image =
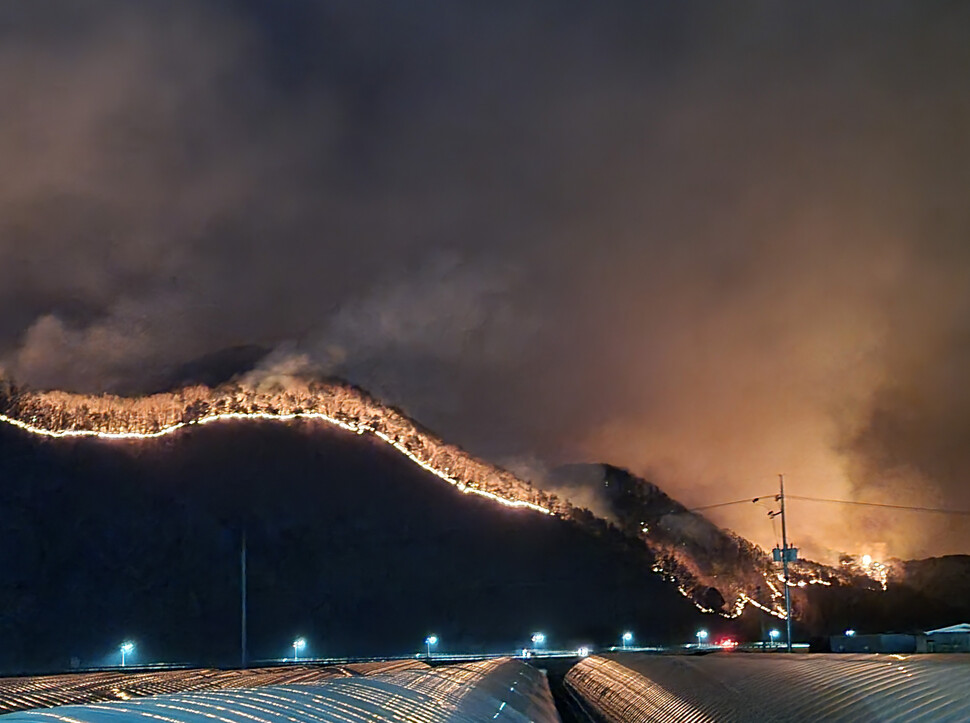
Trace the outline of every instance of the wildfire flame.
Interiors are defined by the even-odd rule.
[[[422,428],[399,411],[380,403],[359,389],[337,382],[291,380],[285,387],[266,388],[235,383],[213,389],[205,386],[189,387],[170,393],[132,399],[111,395],[89,396],[56,391],[34,392],[0,386],[0,421],[35,435],[56,438],[87,437],[108,440],[147,440],[174,434],[189,427],[235,421],[291,422],[295,420],[316,420],[359,435],[370,434],[385,443],[417,465],[466,494],[474,494],[508,507],[525,509],[589,525],[593,516],[552,495],[544,492],[507,471],[477,459],[455,445],[448,444]],[[783,595],[769,577],[774,574],[763,552],[764,562],[735,580],[718,579],[717,586],[732,603],[717,611],[699,602],[711,581],[681,549],[654,538],[643,522],[640,536],[656,559],[652,570],[676,585],[677,589],[701,611],[735,618],[751,605],[775,617],[784,618]],[[813,584],[830,585],[846,576],[839,570],[801,561],[792,565],[789,586],[802,587]],[[865,555],[857,569],[886,587],[886,567]],[[764,578],[771,599],[760,599],[754,592]]]
[[[869,554],[864,554],[858,562],[858,566],[862,573],[879,583],[884,591],[888,584],[889,568],[881,562],[876,560]]]
[[[88,437],[109,440],[147,440],[169,435],[191,426],[242,420],[289,422],[295,420],[318,420],[357,434],[372,434],[419,466],[467,494],[475,494],[509,507],[529,509],[544,514],[566,514],[568,507],[510,473],[476,459],[460,448],[446,443],[416,425],[403,414],[380,403],[356,388],[337,383],[303,382],[288,385],[286,389],[263,390],[234,384],[212,389],[202,386],[141,398],[127,398],[110,395],[89,396],[58,392],[14,392],[0,398],[0,421],[32,434],[55,438]]]

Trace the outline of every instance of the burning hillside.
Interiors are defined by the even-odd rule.
[[[53,437],[88,437],[135,440],[157,438],[190,426],[238,420],[319,420],[359,434],[372,434],[396,449],[417,464],[466,493],[480,495],[507,506],[527,508],[541,513],[568,516],[569,508],[506,471],[483,462],[429,433],[397,410],[384,405],[357,388],[336,382],[301,381],[271,388],[232,383],[213,388],[198,386],[183,388],[178,391],[131,399],[112,395],[88,396],[55,391],[35,392],[8,387],[0,391],[0,420],[35,434]]]
[[[737,618],[748,604],[776,617],[784,619],[784,576],[766,552],[756,545],[730,531],[717,527],[701,514],[692,512],[651,483],[636,477],[628,472],[608,465],[577,465],[561,469],[558,476],[565,480],[578,477],[596,480],[600,494],[608,506],[607,513],[626,535],[641,539],[654,556],[653,571],[665,576],[701,609]],[[792,589],[793,618],[804,617],[811,603],[805,589],[813,587],[850,586],[857,589],[881,590],[881,580],[867,574],[863,567],[845,565],[835,568],[805,560],[800,560],[790,566],[789,584]]]
[[[562,518],[627,547],[640,545],[645,565],[677,586],[700,610],[736,618],[750,605],[783,619],[784,580],[764,550],[681,505],[652,484],[611,466],[587,466],[598,471],[609,507],[610,522],[545,491],[507,471],[480,460],[426,430],[398,410],[384,405],[358,388],[335,381],[289,380],[286,384],[264,385],[235,382],[216,387],[194,386],[146,397],[86,396],[56,391],[35,392],[6,385],[0,388],[0,420],[33,434],[56,438],[91,437],[109,440],[140,440],[161,437],[190,427],[240,420],[317,420],[361,435],[370,434],[389,445],[416,464],[465,493],[479,495],[497,503]],[[809,587],[851,587],[857,590],[879,590],[885,586],[885,567],[873,574],[871,564],[847,564],[834,568],[801,560],[790,569],[794,618],[811,617]]]

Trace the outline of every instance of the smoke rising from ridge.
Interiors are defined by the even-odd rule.
[[[970,203],[969,11],[958,4],[794,7],[754,3],[718,10],[620,4],[606,9],[576,2],[485,7],[467,3],[289,3],[285,10],[257,2],[75,4],[44,0],[0,9],[0,83],[7,107],[0,117],[0,365],[9,377],[37,387],[133,393],[156,389],[188,362],[240,344],[274,349],[267,370],[295,357],[302,367],[340,375],[399,405],[439,434],[493,460],[607,461],[645,475],[691,506],[771,492],[784,471],[793,494],[970,507],[970,399],[964,371],[970,367]],[[969,550],[969,533],[948,520],[792,503],[793,536],[802,546],[821,552],[878,547],[900,556]],[[763,512],[743,507],[712,512],[715,519],[764,544],[774,542]]]

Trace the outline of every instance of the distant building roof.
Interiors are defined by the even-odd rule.
[[[935,634],[958,633],[970,633],[970,623],[962,623],[926,632],[927,635]]]

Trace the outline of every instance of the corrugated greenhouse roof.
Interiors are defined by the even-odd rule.
[[[320,667],[316,666],[296,665],[234,670],[204,669],[186,669],[139,671],[118,670],[39,676],[0,678],[0,714],[14,711],[61,705],[125,700],[159,694],[214,689],[263,686],[315,681],[328,678],[371,674],[412,668],[427,669],[427,664],[411,659]]]
[[[591,657],[575,665],[566,676],[567,687],[608,722],[639,723],[658,721],[705,723],[709,721],[801,721],[876,722],[970,721],[970,655],[869,655],[720,653],[694,656],[656,656],[624,654]]]
[[[147,723],[345,723],[371,721],[430,723],[488,721],[552,723],[559,720],[544,673],[519,661],[507,658],[434,668],[402,669],[363,676],[336,677],[251,688],[229,688],[152,696],[135,700],[94,703],[15,712],[0,717],[6,723],[119,723],[126,720]]]

